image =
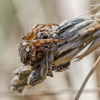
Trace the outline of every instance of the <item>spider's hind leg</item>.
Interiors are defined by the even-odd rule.
[[[67,69],[69,69],[70,62],[67,63],[63,65],[58,66],[54,66],[53,65],[52,70],[55,70],[57,72],[61,72]]]
[[[52,43],[50,43],[50,47],[49,47],[51,50],[51,52],[48,52],[47,65],[48,63],[47,67],[48,65],[48,74],[46,75],[53,77],[52,69],[54,58],[54,52],[53,54],[54,48],[54,44]]]

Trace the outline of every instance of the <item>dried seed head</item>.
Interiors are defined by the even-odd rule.
[[[100,11],[97,13],[96,14],[94,18],[96,21],[100,23]]]

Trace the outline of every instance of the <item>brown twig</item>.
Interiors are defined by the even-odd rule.
[[[96,69],[100,63],[100,55],[99,57],[95,63],[93,67],[87,76],[83,83],[76,96],[74,100],[79,100],[79,96],[80,97],[85,86],[87,82]]]

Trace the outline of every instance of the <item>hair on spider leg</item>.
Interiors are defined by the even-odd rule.
[[[42,79],[42,77],[41,77],[39,72],[33,72],[29,75],[28,79],[27,84],[29,84],[33,86],[37,84],[38,81],[36,81]]]
[[[37,69],[30,74],[28,78],[28,82],[27,83],[33,86],[34,86],[44,81],[48,73],[48,68],[46,60],[46,57],[44,57],[40,65],[40,67],[41,68]]]
[[[57,72],[61,72],[67,70],[65,69],[70,69],[69,66],[70,66],[70,62],[67,63],[63,65],[57,66],[53,66],[52,70],[56,71]]]

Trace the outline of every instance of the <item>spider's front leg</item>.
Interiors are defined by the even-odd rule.
[[[59,40],[57,39],[51,38],[47,38],[49,39],[40,39],[34,40],[33,39],[32,44],[36,46],[41,46],[42,44],[54,42],[55,43],[59,41]],[[60,40],[62,43],[63,41],[64,40]]]
[[[47,54],[46,59],[48,70],[48,74],[46,75],[53,77],[52,69],[54,58],[54,43],[52,42],[47,45],[45,43],[44,47],[42,46],[38,49],[40,50],[44,50],[42,51],[46,52],[46,56]]]
[[[34,72],[35,71],[33,71],[28,78],[28,82],[27,83],[33,86],[34,86],[44,81],[48,73],[48,68],[46,60],[46,56],[41,63],[40,66],[41,67]]]

